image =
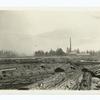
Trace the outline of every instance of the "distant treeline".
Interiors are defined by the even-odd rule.
[[[65,52],[62,48],[58,48],[55,50],[52,49],[48,51],[39,50],[34,52],[34,57],[35,56],[37,57],[40,56],[65,56],[71,53],[68,51]],[[1,59],[3,57],[26,57],[26,55],[20,54],[18,54],[18,53],[14,51],[9,51],[11,50],[7,51],[9,50],[0,50],[0,55]],[[71,51],[77,54],[81,54],[81,53],[85,54],[86,53],[87,54],[100,56],[100,51],[96,51],[92,50],[88,51],[90,50],[85,51],[81,51],[78,49]],[[32,56],[33,56],[33,55],[29,55]]]
[[[56,50],[52,50],[52,48],[50,51],[46,51],[46,52],[42,50],[35,51],[34,56],[65,56],[66,54],[63,50],[62,48],[57,48]]]
[[[34,56],[65,56],[71,53],[68,51],[64,52],[62,48],[57,48],[56,50],[50,49],[52,50],[46,51],[41,50],[35,51]],[[71,51],[74,52],[77,54],[83,54],[96,55],[100,55],[100,51],[89,50],[85,51],[81,51],[78,49]]]
[[[0,51],[0,57],[17,57],[18,56],[17,53],[13,52],[13,51],[1,50]]]

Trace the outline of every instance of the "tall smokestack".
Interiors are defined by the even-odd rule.
[[[72,50],[72,46],[71,41],[71,36],[70,39],[70,49],[69,47],[71,53]]]

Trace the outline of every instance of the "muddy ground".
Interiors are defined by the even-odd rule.
[[[82,63],[81,65],[80,62],[84,60],[87,61],[96,61],[93,59],[90,58],[92,57],[76,57],[78,58],[72,57],[45,57],[47,58],[39,57],[40,58],[16,59],[6,59],[0,60],[0,72],[1,70],[0,79],[0,89],[8,89],[27,90],[33,89],[52,90],[67,90],[99,90],[100,88],[100,81],[99,76],[95,76],[95,72],[88,69],[89,70],[83,70],[85,67],[85,69],[90,68],[87,66],[91,66],[92,68],[97,65],[95,64],[97,63],[93,64],[93,63],[88,65],[86,64],[86,65]],[[16,70],[10,70],[10,71],[7,69],[13,69],[11,68],[16,68]],[[100,67],[99,62],[97,71]],[[2,73],[2,69],[4,72],[6,73]],[[69,59],[72,58],[74,59]]]

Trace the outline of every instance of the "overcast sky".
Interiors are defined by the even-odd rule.
[[[0,49],[17,51],[19,53],[23,53],[30,54],[34,52],[36,50],[40,50],[38,49],[44,50],[55,49],[60,47],[66,50],[67,46],[69,46],[69,39],[71,35],[72,41],[72,49],[74,49],[78,48],[81,50],[100,50],[100,11],[88,11],[84,10],[80,11],[68,10],[39,10],[34,9],[36,10],[27,10],[19,11],[21,10],[15,11],[0,11]]]

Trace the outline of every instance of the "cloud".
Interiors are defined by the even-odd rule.
[[[96,19],[100,19],[100,16],[98,16],[92,15],[92,17]]]

